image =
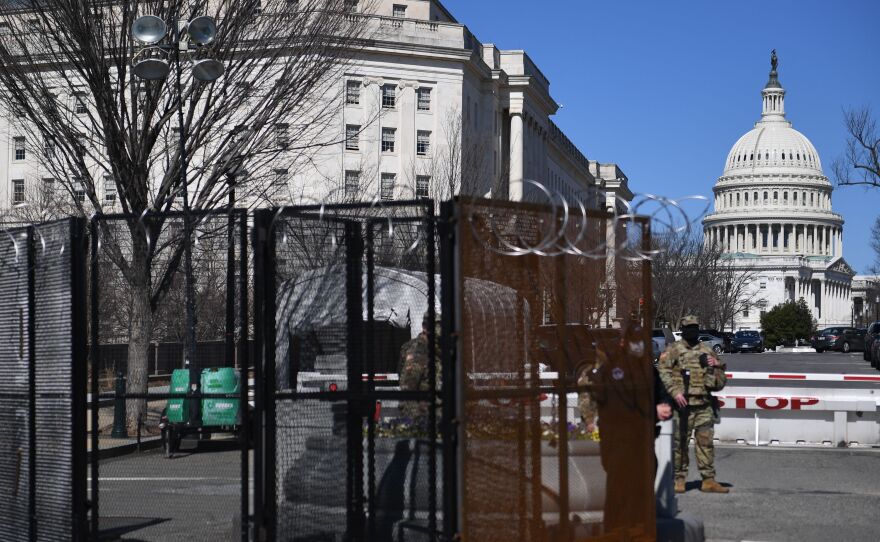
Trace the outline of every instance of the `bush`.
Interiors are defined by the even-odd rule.
[[[774,348],[778,345],[797,340],[807,341],[816,329],[816,323],[813,319],[812,314],[804,299],[800,298],[797,302],[786,302],[775,307],[761,317],[761,326],[763,331],[765,348]]]

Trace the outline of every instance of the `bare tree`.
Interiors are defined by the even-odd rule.
[[[441,137],[432,143],[430,150],[423,156],[416,156],[408,166],[405,190],[412,196],[417,196],[419,188],[417,184],[420,177],[428,180],[427,190],[428,196],[438,203],[450,199],[459,194],[475,195],[483,188],[492,188],[484,183],[491,173],[487,170],[491,162],[492,149],[488,136],[466,130],[460,108],[454,108],[443,115],[444,121],[441,127]]]
[[[846,150],[844,156],[836,160],[833,165],[833,169],[837,184],[841,186],[863,185],[869,187],[880,188],[880,134],[877,130],[876,121],[869,106],[858,109],[844,110],[844,122],[847,133]],[[869,271],[873,273],[880,273],[880,217],[878,217],[872,228],[871,247],[875,253],[875,261]]]
[[[844,111],[844,123],[848,134],[845,155],[834,162],[833,169],[837,183],[842,186],[853,185],[864,185],[880,188],[880,135],[877,131],[876,122],[869,107]]]
[[[749,286],[755,278],[754,268],[739,266],[716,245],[705,244],[701,237],[685,233],[670,233],[653,240],[653,246],[657,252],[652,261],[654,308],[655,324],[667,322],[675,326],[680,318],[688,314],[697,314],[706,326],[722,329],[727,326],[735,327],[735,318],[754,304],[756,292]]]
[[[870,273],[880,274],[880,216],[878,216],[873,224],[871,232],[872,234],[870,244],[875,256],[875,260],[870,269]]]
[[[13,194],[14,201],[12,206],[4,210],[0,218],[0,222],[10,226],[36,224],[66,217],[74,213],[75,208],[69,195],[59,187],[53,178],[35,178],[29,176],[20,180],[20,187],[13,186],[13,190],[22,190],[19,194]],[[15,198],[20,198],[16,202]]]
[[[165,219],[150,213],[179,209],[183,192],[188,191],[192,210],[213,209],[226,204],[230,172],[244,167],[254,179],[270,179],[279,162],[301,163],[320,148],[336,144],[335,118],[341,103],[340,73],[363,44],[371,26],[353,12],[350,0],[285,0],[222,2],[170,0],[105,2],[96,0],[45,0],[36,11],[4,3],[0,15],[5,30],[0,36],[0,95],[12,108],[18,121],[14,129],[28,139],[29,148],[46,149],[44,167],[71,194],[82,194],[73,200],[78,212],[87,215],[100,208],[104,182],[114,186],[120,208],[131,217],[126,222],[128,236],[123,243],[105,248],[128,285],[130,314],[127,341],[129,345],[128,381],[131,392],[146,391],[147,355],[155,313],[179,266],[183,243],[160,243]],[[147,12],[170,22],[208,14],[220,23],[215,41],[194,53],[195,59],[208,56],[224,63],[225,75],[210,84],[193,80],[190,69],[181,70],[182,85],[177,85],[173,66],[168,80],[144,81],[135,77],[130,67],[133,55],[164,56],[158,49],[139,51],[130,33],[134,18]],[[141,413],[137,407],[127,413],[132,424]],[[101,242],[123,239],[115,231]],[[185,155],[179,145],[179,129],[184,135]],[[185,181],[181,182],[181,167],[186,169]]]

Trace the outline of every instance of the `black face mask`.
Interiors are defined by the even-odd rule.
[[[693,345],[698,342],[699,332],[698,328],[694,326],[688,326],[682,329],[682,338],[690,344]]]

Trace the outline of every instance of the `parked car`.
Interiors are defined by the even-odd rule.
[[[864,342],[865,330],[848,327],[829,327],[818,332],[811,340],[811,345],[816,351],[820,353],[826,350],[835,350],[847,353],[854,350],[864,350],[865,345]]]
[[[871,351],[872,367],[880,369],[880,337],[876,337],[872,342],[871,347]]]
[[[737,352],[763,352],[764,348],[763,338],[759,332],[755,330],[740,330],[735,333],[730,345],[730,351],[734,353]]]
[[[699,334],[699,340],[701,343],[705,343],[712,348],[715,353],[721,353],[724,349],[724,339],[722,338],[706,334]]]
[[[723,348],[723,352],[730,352],[730,347],[731,343],[734,333],[729,332],[719,331],[715,329],[704,329],[699,331],[701,334],[705,334],[720,338],[724,341]]]
[[[854,351],[864,351],[865,347],[865,338],[866,330],[864,329],[852,328],[845,328],[843,333],[836,342],[833,348],[834,350],[846,353]]]
[[[869,325],[867,328],[864,341],[865,345],[863,356],[863,360],[871,362],[872,368],[877,366],[876,356],[875,358],[872,354],[872,348],[873,344],[880,336],[880,321],[876,321]]]
[[[654,328],[652,331],[652,339],[659,344],[658,345],[662,352],[670,344],[676,341],[676,339],[672,331],[668,328]]]

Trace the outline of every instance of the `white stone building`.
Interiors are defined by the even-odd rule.
[[[880,276],[876,275],[857,275],[853,277],[852,286],[852,322],[855,327],[865,327],[875,321],[880,321]]]
[[[402,199],[428,196],[443,200],[452,196],[447,183],[437,181],[437,172],[458,159],[462,178],[453,191],[518,200],[543,197],[526,179],[534,180],[570,198],[583,198],[593,208],[606,206],[605,174],[615,195],[631,198],[627,178],[615,164],[592,164],[551,120],[559,107],[550,93],[550,82],[523,50],[502,50],[490,43],[482,43],[437,0],[373,0],[374,13],[362,15],[372,37],[367,46],[327,95],[339,100],[334,144],[322,149],[302,167],[273,171],[272,187],[287,186],[273,202],[295,201],[304,194],[313,201],[326,197],[328,192],[342,193],[357,189],[363,198]],[[24,202],[31,184],[41,183],[45,176],[40,167],[41,149],[22,150],[9,112],[0,121],[0,210]],[[113,209],[117,190],[112,182],[95,182],[100,200]],[[74,96],[59,96],[63,101]]]
[[[820,329],[832,325],[849,325],[851,321],[851,290],[854,272],[843,258],[843,218],[832,210],[832,187],[823,172],[820,158],[812,143],[786,120],[784,105],[785,91],[778,80],[774,55],[770,79],[762,91],[762,116],[754,127],[736,142],[728,155],[723,173],[714,186],[714,211],[703,219],[705,242],[719,244],[736,267],[755,276],[751,286],[755,301],[749,309],[736,316],[734,328],[739,329],[760,329],[760,315],[778,304],[803,298],[811,309]]]

